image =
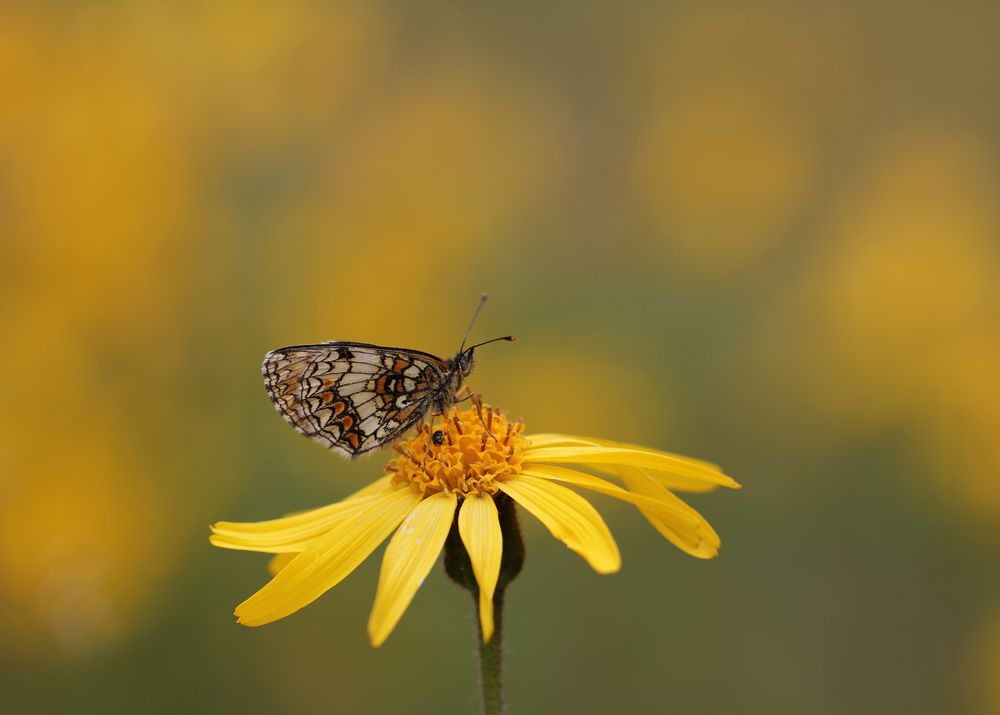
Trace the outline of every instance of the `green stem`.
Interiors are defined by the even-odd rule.
[[[493,600],[494,604],[494,634],[489,642],[483,643],[481,622],[478,629],[480,677],[483,709],[483,715],[501,715],[503,711],[502,684],[502,636],[503,592],[498,590]],[[478,618],[478,598],[476,598],[477,608],[477,622]]]
[[[504,494],[499,493],[493,496],[497,507],[503,541],[503,552],[499,577],[493,600],[494,604],[494,634],[488,643],[483,642],[481,624],[478,611],[479,591],[470,560],[461,539],[457,525],[457,514],[446,542],[444,563],[446,571],[451,579],[470,592],[476,606],[479,653],[480,677],[484,715],[502,715],[504,710],[502,692],[502,636],[504,596],[507,587],[519,573],[523,565],[525,555],[514,502]]]

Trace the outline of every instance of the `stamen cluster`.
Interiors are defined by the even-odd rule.
[[[413,437],[398,442],[392,447],[399,455],[388,464],[387,471],[395,473],[393,484],[408,484],[424,497],[439,492],[454,492],[463,497],[472,494],[494,494],[499,490],[495,482],[500,476],[520,474],[523,459],[521,453],[530,444],[521,435],[525,426],[520,421],[509,421],[498,409],[483,406],[482,410],[473,409],[463,411],[453,408],[430,427],[422,423]]]

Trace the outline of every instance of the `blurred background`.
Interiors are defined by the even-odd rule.
[[[748,713],[1000,713],[1000,82],[1000,4],[875,2],[529,3],[202,0],[77,2],[0,3],[0,365],[4,373],[0,435],[0,710],[6,713],[342,713],[477,712],[474,625],[469,599],[436,568],[385,647],[373,651],[364,632],[379,570],[376,557],[309,609],[258,630],[235,625],[231,609],[266,581],[266,556],[211,549],[207,525],[219,519],[257,520],[334,501],[381,475],[382,454],[350,464],[298,436],[276,415],[264,393],[258,365],[268,348],[340,338],[403,345],[448,355],[456,349],[481,290],[491,294],[474,336],[516,333],[518,343],[484,348],[471,384],[534,430],[587,434],[650,445],[718,462],[746,488],[692,498],[724,538],[719,559],[700,563],[670,546],[631,508],[594,496],[623,549],[623,571],[601,578],[526,515],[528,565],[508,596],[506,689],[511,712]]]

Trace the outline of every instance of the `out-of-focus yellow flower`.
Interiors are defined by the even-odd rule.
[[[316,134],[326,134],[356,89],[376,80],[386,60],[386,27],[378,8],[369,3],[347,0],[334,3],[317,3],[310,0],[291,0],[277,4],[247,4],[236,0],[214,0],[185,7],[182,22],[156,24],[159,41],[175,49],[170,56],[173,77],[181,77],[194,97],[197,110],[213,116],[212,123],[225,127],[226,137],[220,144],[223,151],[246,147],[249,151],[268,152],[284,150]]]
[[[40,5],[0,6],[0,153],[5,159],[0,191],[0,302],[4,317],[0,332],[0,370],[9,375],[4,398],[11,406],[0,418],[0,567],[0,650],[26,657],[85,657],[133,634],[137,622],[152,610],[162,577],[171,566],[178,541],[160,528],[170,507],[158,494],[155,477],[168,470],[162,458],[144,460],[145,446],[162,456],[165,444],[184,432],[182,400],[161,400],[179,379],[176,358],[192,324],[186,301],[206,251],[193,237],[191,218],[200,203],[192,126],[197,110],[157,58],[157,29],[171,23],[142,24],[134,6],[69,7],[57,18]],[[137,418],[134,405],[149,398],[154,404]],[[66,406],[72,417],[57,416],[58,406]],[[60,419],[73,425],[56,430]]]
[[[887,146],[837,210],[831,223],[829,249],[819,252],[814,270],[805,275],[800,287],[810,308],[804,333],[813,348],[813,372],[804,375],[806,393],[859,426],[884,423],[925,404],[926,387],[956,343],[968,343],[967,337],[990,331],[1000,296],[994,278],[1000,258],[992,244],[1000,223],[995,200],[1000,181],[983,156],[985,143],[969,135],[942,133],[911,133]]]
[[[926,371],[927,377],[919,396],[919,409],[916,413],[920,450],[933,469],[936,483],[942,493],[957,501],[968,512],[993,525],[1000,514],[1000,463],[1000,405],[996,398],[1000,385],[1000,333],[980,331],[963,340],[957,340],[942,348]]]
[[[802,203],[814,175],[813,149],[802,123],[770,98],[738,86],[720,86],[680,92],[650,122],[637,149],[636,168],[637,191],[667,246],[679,249],[681,256],[700,269],[723,272],[745,266],[779,240]]]
[[[761,368],[782,385],[795,384],[793,392],[802,409],[815,411],[836,422],[835,428],[795,437],[801,449],[808,439],[835,451],[852,438],[902,428],[915,437],[912,450],[922,467],[909,472],[939,486],[943,495],[967,512],[990,520],[1000,513],[1000,485],[985,476],[1000,473],[1000,453],[995,436],[1000,428],[1000,409],[995,398],[1000,379],[1000,291],[995,280],[1000,264],[995,238],[1000,227],[1000,215],[995,197],[1000,189],[1000,177],[989,159],[987,138],[963,130],[903,132],[881,148],[831,213],[824,244],[816,250],[812,267],[797,278],[787,296],[779,302],[755,339]],[[780,438],[787,441],[794,426],[780,425]]]
[[[653,230],[648,233],[661,253],[672,265],[680,262],[704,275],[725,276],[757,265],[785,241],[801,241],[805,234],[791,230],[809,214],[830,143],[825,134],[854,119],[864,105],[859,94],[861,72],[852,47],[854,30],[835,19],[765,4],[696,4],[679,11],[672,7],[636,33],[622,53],[629,61],[630,84],[639,82],[643,112],[637,128],[633,162],[634,191]]]
[[[93,423],[101,418],[91,412],[88,436],[62,434],[59,449],[53,450],[49,436],[18,435],[17,453],[0,456],[0,466],[14,478],[2,485],[4,494],[0,507],[0,651],[34,657],[59,656],[80,657],[97,652],[129,634],[155,599],[156,589],[173,562],[174,546],[163,529],[162,505],[153,488],[135,479],[136,460]],[[154,551],[157,559],[147,558]]]
[[[504,548],[495,500],[504,494],[540,520],[556,538],[581,555],[598,573],[613,573],[621,566],[617,545],[602,518],[588,502],[563,484],[592,490],[636,505],[661,534],[685,552],[699,558],[714,558],[721,543],[717,534],[699,513],[675,496],[671,490],[699,492],[740,486],[713,464],[650,449],[596,439],[554,434],[522,435],[523,425],[488,409],[485,426],[476,410],[450,411],[435,426],[397,444],[400,455],[389,462],[386,475],[341,502],[304,513],[259,523],[219,522],[212,527],[211,543],[224,548],[294,555],[263,588],[235,609],[239,622],[253,627],[278,620],[309,604],[352,572],[390,533],[395,532],[386,551],[368,629],[372,644],[378,646],[388,637],[438,557],[455,520],[479,586],[479,610],[483,639],[488,642],[494,630],[492,606]],[[622,485],[566,465],[580,465],[620,480]]]

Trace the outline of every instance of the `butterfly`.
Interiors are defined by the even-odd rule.
[[[442,414],[453,404],[468,398],[481,405],[480,397],[464,386],[464,380],[472,373],[475,348],[500,340],[513,341],[513,336],[500,337],[466,348],[465,344],[486,298],[483,294],[456,357],[447,360],[419,350],[381,346],[367,343],[334,341],[317,344],[289,346],[270,351],[264,357],[262,368],[266,390],[277,410],[298,432],[345,456],[352,458],[390,443],[428,415]]]

